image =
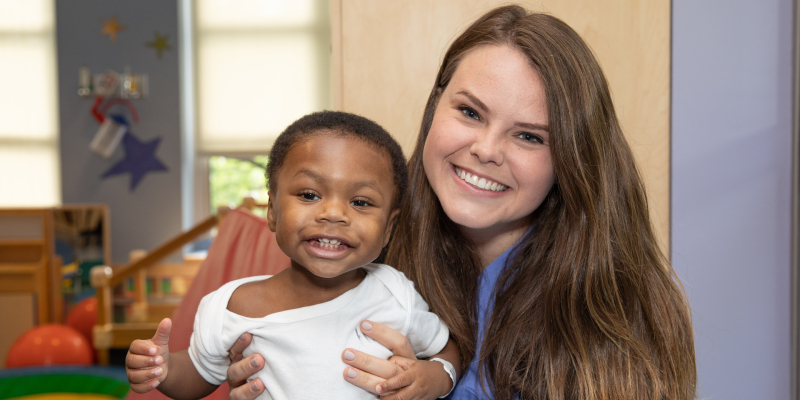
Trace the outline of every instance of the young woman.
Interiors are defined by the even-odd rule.
[[[450,399],[656,399],[687,400],[695,397],[696,376],[691,319],[680,284],[653,236],[643,184],[616,117],[606,81],[590,49],[572,29],[552,16],[530,13],[515,5],[489,11],[457,38],[446,54],[427,104],[416,148],[410,160],[409,199],[403,206],[386,261],[410,277],[433,310],[446,322],[459,348],[464,372]],[[428,361],[415,361],[397,333],[376,324],[363,332],[395,351],[390,362],[356,352],[356,358],[342,358],[358,376],[350,382],[383,394],[403,385],[402,399],[425,395],[426,377],[419,366]],[[229,379],[235,386],[260,366],[261,359],[253,355],[229,368]],[[233,390],[231,398],[252,398],[259,393],[246,385]]]

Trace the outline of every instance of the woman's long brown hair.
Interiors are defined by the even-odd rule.
[[[446,322],[459,348],[465,369],[476,352],[480,353],[481,371],[496,399],[511,399],[518,393],[522,399],[585,400],[652,399],[687,400],[695,398],[696,376],[692,328],[688,305],[674,272],[659,248],[651,226],[644,187],[614,111],[607,83],[590,49],[574,31],[556,17],[528,12],[519,6],[505,6],[486,13],[455,40],[447,52],[427,103],[416,148],[409,162],[409,200],[402,207],[398,224],[386,260],[407,274],[436,313]],[[532,228],[509,259],[495,291],[495,306],[482,342],[477,344],[476,289],[480,266],[471,242],[445,214],[426,177],[421,156],[439,97],[466,53],[482,45],[508,45],[526,54],[545,85],[556,184],[531,218]]]

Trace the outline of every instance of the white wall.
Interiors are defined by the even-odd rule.
[[[672,263],[685,285],[693,312],[699,384],[700,399],[790,399],[790,301],[791,75],[792,23],[793,5],[791,0],[673,0],[672,135]]]

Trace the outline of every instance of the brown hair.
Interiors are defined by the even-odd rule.
[[[656,399],[687,400],[695,397],[696,375],[691,319],[682,288],[656,241],[650,221],[645,191],[630,150],[619,126],[604,76],[590,49],[568,25],[549,15],[530,13],[518,6],[504,6],[488,12],[461,34],[447,51],[427,103],[416,147],[409,163],[409,200],[403,205],[387,259],[412,279],[431,307],[446,322],[460,350],[462,364],[465,368],[476,352],[496,399],[510,399],[516,394],[525,399]],[[471,243],[445,214],[426,177],[421,156],[439,97],[465,55],[482,45],[509,45],[526,55],[541,78],[547,98],[549,129],[556,182],[530,220],[534,227],[521,240],[498,281],[495,292],[495,306],[482,342],[477,345],[475,298],[480,267],[476,253],[463,243]]]

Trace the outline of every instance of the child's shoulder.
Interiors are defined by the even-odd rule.
[[[371,263],[363,267],[368,274],[374,276],[379,281],[399,300],[404,304],[413,300],[416,294],[414,283],[405,276],[404,273],[386,264],[381,264]]]
[[[411,281],[406,277],[404,273],[398,270],[391,266],[384,264],[375,263],[371,263],[364,266],[363,268],[367,273],[375,276],[382,280],[387,279],[405,283],[406,282],[410,283]]]
[[[265,279],[271,277],[266,276],[253,280],[248,279],[236,286],[231,294],[227,304],[227,310],[244,317],[253,318],[261,318],[278,311],[273,308],[277,304],[276,299],[280,297],[276,292],[277,283],[275,279]]]

